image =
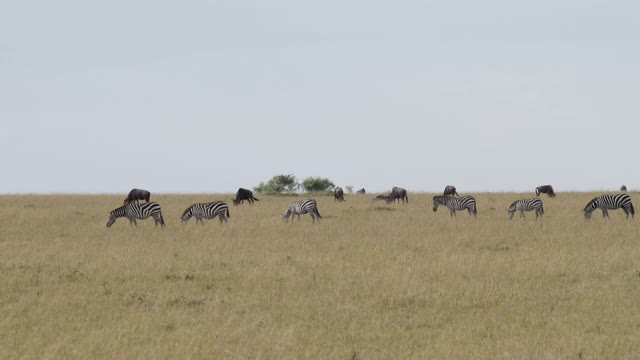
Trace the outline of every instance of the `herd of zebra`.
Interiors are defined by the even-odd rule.
[[[159,203],[149,201],[151,195],[149,191],[140,189],[132,189],[124,200],[124,205],[117,208],[110,212],[106,226],[109,227],[114,224],[117,218],[123,217],[129,219],[130,223],[137,226],[137,219],[142,220],[153,217],[156,227],[159,223],[163,229],[165,224]],[[610,195],[602,195],[594,198],[583,208],[585,219],[590,219],[592,212],[600,208],[604,217],[609,218],[608,210],[623,209],[627,219],[634,216],[635,212],[630,196],[625,193]],[[454,185],[446,185],[443,195],[433,196],[433,212],[437,211],[440,205],[448,207],[451,217],[456,216],[456,211],[468,211],[469,215],[477,216],[476,199],[472,196],[459,196]],[[223,200],[204,203],[195,203],[185,209],[181,217],[181,223],[186,223],[192,217],[196,218],[196,222],[203,222],[203,219],[213,219],[218,217],[220,222],[227,222],[230,217],[229,207]],[[543,201],[539,198],[540,194],[546,194],[550,197],[557,196],[550,184],[536,187],[535,192],[538,197],[534,198],[516,200],[506,209],[509,220],[513,218],[515,212],[519,212],[521,218],[525,218],[524,211],[534,211],[536,215],[536,220],[544,214]],[[295,219],[296,214],[300,222],[300,215],[310,214],[313,223],[321,218],[315,199],[305,199],[291,203],[282,216],[283,222],[288,222],[289,218]],[[373,200],[383,200],[387,203],[397,202],[409,203],[406,189],[393,187],[389,195],[377,195]],[[246,200],[251,204],[260,200],[253,196],[252,191],[240,187],[233,202],[235,206],[241,204]],[[345,201],[343,188],[337,187],[333,190],[334,201]],[[357,191],[358,194],[366,194],[365,188]],[[620,191],[626,191],[626,186],[622,185]],[[144,203],[139,202],[144,199]]]

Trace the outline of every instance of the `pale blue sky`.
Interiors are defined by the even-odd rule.
[[[640,48],[638,44],[640,3],[629,1],[292,1],[24,1],[0,0],[0,159],[3,166],[0,193],[51,192],[125,193],[134,186],[156,192],[233,192],[239,187],[252,187],[278,173],[328,177],[338,185],[383,192],[397,185],[412,191],[441,191],[446,184],[455,184],[461,192],[531,190],[539,184],[552,183],[558,191],[616,189],[622,184],[640,189],[640,167],[636,166],[640,113]]]

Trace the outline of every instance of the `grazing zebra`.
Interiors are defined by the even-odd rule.
[[[334,190],[334,201],[345,201],[344,197],[344,193],[342,188],[340,187],[336,187]]]
[[[444,190],[443,195],[452,195],[459,196],[456,190],[456,187],[451,185],[447,185]]]
[[[395,204],[396,199],[399,203],[401,199],[404,204],[406,199],[406,203],[408,203],[408,199],[407,192],[404,188],[394,187],[393,187],[390,195],[393,199]]]
[[[536,195],[537,196],[539,197],[541,193],[547,194],[550,197],[555,197],[556,195],[551,185],[542,185],[544,186],[540,186],[535,189]]]
[[[365,194],[366,192],[367,191],[363,188],[359,190],[356,192],[359,194]]]
[[[530,199],[523,199],[514,201],[509,207],[506,211],[508,212],[509,218],[511,221],[515,212],[519,210],[521,218],[525,219],[524,211],[530,211],[535,210],[536,220],[544,214],[543,204],[541,199],[537,198]]]
[[[236,194],[236,198],[233,200],[233,204],[236,205],[243,203],[245,199],[246,200],[248,201],[250,205],[252,205],[254,201],[259,201],[259,199],[255,198],[253,195],[252,191],[243,188],[239,188]]]
[[[622,208],[626,215],[627,220],[630,213],[633,219],[635,212],[630,196],[626,194],[616,194],[614,195],[602,195],[593,199],[585,206],[584,211],[585,219],[590,219],[593,211],[598,208],[602,210],[603,216],[609,218],[608,211],[610,209],[614,210],[615,209]]]
[[[129,193],[126,199],[124,200],[124,204],[127,204],[133,202],[139,203],[139,200],[144,200],[148,203],[150,200],[150,192],[146,190],[139,189],[133,188]]]
[[[473,214],[475,219],[477,214],[476,201],[472,196],[457,197],[449,196],[433,196],[433,211],[436,212],[439,205],[443,205],[449,208],[451,217],[456,216],[456,210],[462,210],[467,209],[469,214]]]
[[[162,216],[160,204],[154,202],[150,202],[139,204],[131,202],[110,212],[106,226],[109,227],[114,224],[117,218],[124,217],[128,218],[131,224],[137,225],[136,219],[144,220],[149,217],[153,217],[156,226],[160,223],[162,228],[164,228],[165,224]]]
[[[284,222],[288,222],[289,217],[293,214],[292,220],[292,224],[296,214],[298,217],[299,222],[300,220],[300,215],[309,213],[311,215],[313,223],[315,223],[316,218],[320,221],[321,217],[317,207],[317,203],[315,199],[305,199],[293,203],[288,207],[287,211],[282,214],[283,220]]]
[[[622,191],[626,192],[627,190],[627,189],[626,185],[622,185],[620,188],[620,191]]]
[[[192,205],[186,209],[183,213],[181,217],[182,223],[185,224],[192,217],[196,217],[196,223],[200,222],[204,224],[203,219],[212,219],[218,216],[221,224],[224,220],[225,224],[230,216],[229,209],[226,203],[222,201],[214,201],[207,203],[197,203]]]

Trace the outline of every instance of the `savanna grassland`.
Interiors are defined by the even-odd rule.
[[[373,195],[346,195],[346,203],[335,203],[331,196],[316,196],[323,221],[313,226],[309,214],[292,224],[283,224],[280,215],[294,198],[261,196],[255,205],[230,206],[231,222],[222,225],[216,220],[180,225],[179,216],[188,205],[201,201],[224,200],[231,204],[232,194],[174,195],[152,194],[152,200],[161,204],[167,229],[154,228],[153,219],[138,222],[138,228],[121,219],[106,229],[107,213],[121,204],[125,195],[38,195],[0,196],[0,358],[306,358],[333,359],[478,358],[637,358],[640,348],[640,219],[626,221],[621,210],[610,211],[611,220],[603,220],[599,209],[587,223],[581,210],[596,193],[560,193],[555,199],[544,196],[545,216],[538,222],[530,211],[525,219],[507,220],[505,208],[513,201],[533,194],[493,193],[476,194],[479,211],[477,221],[462,211],[453,219],[444,207],[432,212],[431,194],[409,194],[409,205],[371,201]]]

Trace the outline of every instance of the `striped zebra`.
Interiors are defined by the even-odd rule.
[[[150,202],[141,204],[131,202],[110,212],[106,226],[109,227],[115,223],[117,218],[126,217],[131,222],[129,223],[137,226],[137,219],[143,220],[153,216],[156,226],[160,223],[162,228],[166,226],[162,216],[160,204],[154,202]]]
[[[313,223],[315,223],[316,218],[320,221],[321,217],[317,207],[317,203],[315,199],[305,199],[293,203],[288,207],[287,211],[282,214],[283,220],[284,222],[288,222],[289,217],[293,215],[292,220],[292,224],[296,214],[298,217],[299,222],[300,220],[300,215],[309,213],[311,215]]]
[[[633,219],[635,212],[631,199],[631,197],[627,194],[617,194],[613,195],[602,195],[593,199],[585,206],[584,211],[585,219],[590,219],[592,212],[596,209],[601,209],[604,217],[609,218],[608,211],[610,209],[614,210],[615,209],[622,208],[626,215],[627,220],[630,213]]]
[[[475,219],[477,214],[476,201],[472,196],[465,196],[461,197],[447,196],[441,195],[443,196],[433,196],[433,211],[436,212],[439,205],[443,205],[449,208],[451,217],[456,216],[456,210],[463,210],[467,208],[469,215],[473,214]]]
[[[513,217],[515,212],[518,211],[520,212],[520,217],[524,219],[525,218],[524,211],[530,211],[535,210],[536,220],[544,214],[543,203],[541,199],[537,198],[532,198],[530,199],[523,199],[514,201],[507,210],[509,217],[510,221]]]
[[[224,201],[214,201],[207,203],[196,203],[187,208],[183,213],[181,217],[181,221],[184,225],[191,217],[196,217],[196,223],[200,222],[204,224],[203,219],[214,219],[216,216],[219,217],[220,223],[224,222],[228,222],[227,218],[229,218],[230,214],[228,206]]]

